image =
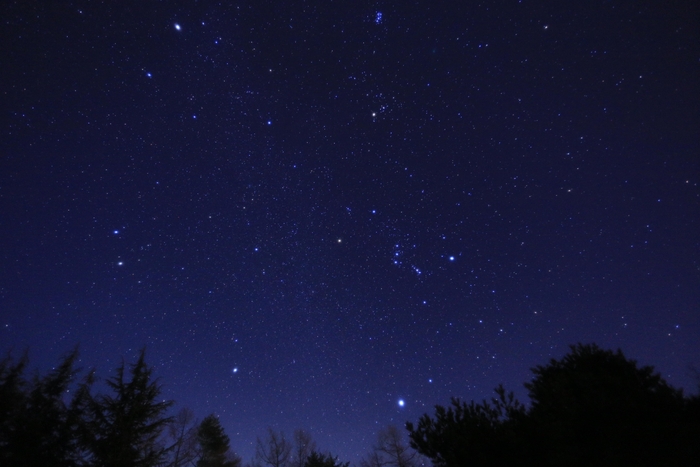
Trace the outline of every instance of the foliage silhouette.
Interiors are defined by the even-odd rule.
[[[126,379],[124,362],[116,371],[116,376],[105,381],[114,394],[92,396],[87,390],[83,392],[84,423],[81,431],[83,444],[90,453],[91,462],[102,467],[117,467],[122,466],[147,467],[159,465],[165,458],[166,450],[157,440],[171,419],[164,414],[173,403],[169,401],[158,401],[161,389],[157,382],[151,379],[152,370],[145,364],[145,350],[142,350],[136,363],[130,366],[129,371],[130,380]]]
[[[66,356],[54,370],[42,378],[36,375],[29,384],[23,376],[27,363],[26,355],[15,364],[9,356],[0,363],[0,465],[42,466],[46,465],[63,466],[79,466],[79,447],[76,440],[76,432],[79,420],[71,405],[65,402],[64,397],[76,374],[74,364],[78,354],[76,349]]]
[[[311,453],[307,457],[305,463],[302,467],[349,467],[349,462],[345,463],[342,463],[338,461],[337,457],[333,457],[330,453],[326,455],[319,453],[315,451],[311,451]]]
[[[435,467],[520,465],[567,466],[615,466],[700,465],[700,395],[687,396],[664,381],[650,366],[639,366],[619,351],[603,350],[594,345],[577,344],[564,357],[533,368],[533,379],[525,385],[531,401],[526,408],[500,385],[491,401],[465,403],[455,398],[449,407],[436,406],[434,416],[422,415],[417,424],[407,423],[410,447],[429,458]],[[141,352],[135,364],[118,366],[115,376],[105,382],[109,393],[93,395],[95,373],[89,373],[82,383],[76,383],[76,350],[64,357],[56,368],[43,376],[25,377],[27,355],[16,361],[9,356],[0,361],[0,465],[16,466],[103,467],[121,466],[152,467],[240,467],[243,461],[230,451],[230,441],[218,419],[211,414],[198,424],[190,410],[183,410],[175,417],[166,416],[172,402],[160,400],[161,388]],[[298,429],[291,443],[281,433],[268,428],[267,438],[257,440],[254,466],[287,467],[349,467],[330,455],[319,454],[309,434]],[[365,467],[413,467],[423,461],[406,444],[395,426],[381,430],[370,454],[359,463]]]
[[[219,421],[215,415],[211,414],[203,419],[199,427],[197,437],[201,450],[201,455],[196,464],[197,467],[238,467],[242,464],[241,459],[231,453],[229,445],[230,441]]]
[[[579,345],[571,347],[571,352],[560,360],[551,360],[548,365],[534,367],[535,378],[526,385],[531,401],[530,414],[532,445],[539,450],[539,457],[561,465],[589,465],[593,463],[632,463],[636,465],[661,465],[676,457],[677,439],[683,435],[679,428],[685,416],[686,401],[681,391],[670,386],[649,366],[638,367],[635,361],[626,359],[621,351],[602,350],[597,345]]]
[[[412,423],[407,423],[411,446],[423,455],[431,459],[436,466],[445,466],[462,465],[467,462],[471,465],[506,465],[522,459],[522,448],[516,434],[517,423],[524,418],[525,410],[522,404],[516,400],[513,393],[506,394],[505,389],[500,385],[496,390],[498,397],[488,402],[466,404],[453,397],[451,407],[436,406],[435,421],[426,414],[421,417],[415,429]]]
[[[534,367],[534,379],[526,385],[532,403],[528,410],[501,387],[496,390],[498,397],[489,402],[467,404],[453,398],[451,407],[436,406],[435,419],[426,414],[420,418],[417,426],[407,422],[412,447],[432,460],[435,466],[558,465],[576,466],[609,465],[700,465],[700,415],[698,396],[685,398],[680,390],[674,389],[648,366],[638,368],[635,361],[626,359],[621,351],[613,352],[591,345],[578,344],[561,360],[551,360],[547,365]]]

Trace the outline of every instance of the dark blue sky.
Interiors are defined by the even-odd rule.
[[[33,365],[46,369],[79,343],[84,367],[96,367],[103,377],[144,346],[168,397],[204,416],[218,413],[236,451],[249,459],[254,441],[269,425],[290,435],[295,427],[309,430],[321,448],[354,462],[369,449],[379,428],[417,418],[452,397],[483,399],[501,382],[524,398],[530,367],[564,355],[570,343],[594,342],[656,367],[670,383],[695,393],[700,351],[700,11],[690,2],[438,2],[293,1],[277,2],[3,2],[0,44],[3,137],[0,141],[0,340],[4,349],[30,349]]]

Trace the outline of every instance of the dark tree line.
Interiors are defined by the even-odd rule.
[[[621,353],[599,349],[596,345],[577,345],[564,358],[533,368],[534,378],[525,385],[531,401],[526,407],[500,385],[491,401],[465,403],[455,398],[449,407],[436,406],[434,416],[422,415],[417,424],[407,423],[408,434],[390,426],[380,431],[373,449],[360,462],[360,467],[417,467],[429,459],[435,467],[492,466],[653,466],[700,465],[700,396],[687,396],[667,383],[650,367],[640,367]],[[94,372],[78,380],[77,351],[67,355],[56,368],[44,375],[27,376],[27,356],[16,361],[9,356],[0,362],[0,466],[123,467],[243,467],[242,460],[230,449],[230,440],[215,414],[198,421],[188,408],[170,416],[171,401],[161,400],[161,386],[154,378],[142,351],[133,365],[122,363],[105,383],[106,393],[96,392]],[[299,429],[290,440],[283,433],[269,429],[266,437],[256,442],[256,456],[247,467],[350,467],[330,454],[320,453],[310,435]]]
[[[450,407],[437,406],[434,417],[425,414],[416,424],[407,423],[411,446],[430,459],[435,467],[516,465],[525,466],[661,466],[700,465],[700,400],[699,396],[685,397],[681,391],[670,386],[650,366],[638,367],[635,361],[626,359],[622,353],[603,350],[594,345],[571,346],[571,352],[560,360],[551,360],[548,365],[533,368],[534,379],[526,385],[531,403],[527,408],[501,387],[496,390],[497,396],[490,401],[465,403],[454,398]]]
[[[142,350],[135,364],[127,366],[123,363],[117,368],[115,376],[106,380],[107,393],[94,393],[95,375],[91,372],[81,381],[76,381],[78,371],[75,366],[77,355],[75,351],[66,356],[57,368],[42,377],[36,375],[29,379],[25,377],[27,362],[26,356],[15,362],[9,356],[0,362],[0,465],[29,467],[36,466],[79,467],[149,467],[153,466],[172,467],[192,466],[201,467],[241,467],[241,460],[229,451],[229,440],[215,415],[210,415],[197,424],[191,412],[183,410],[174,417],[166,415],[173,402],[160,400],[161,387],[153,377]]]
[[[115,375],[105,381],[107,393],[96,393],[94,389],[96,378],[93,371],[78,381],[77,350],[63,358],[59,366],[42,377],[37,374],[30,378],[26,377],[28,360],[26,355],[15,362],[10,356],[0,361],[0,466],[31,467],[243,467],[243,462],[230,448],[230,440],[216,416],[212,414],[197,422],[191,410],[183,409],[173,416],[167,414],[174,402],[161,400],[161,385],[153,378],[152,370],[145,362],[145,351],[141,352],[136,362],[130,365],[123,363],[116,369]],[[265,467],[349,467],[331,455],[318,452],[310,435],[302,430],[295,431],[293,442],[287,441],[282,434],[270,429],[266,440],[258,440],[258,454],[251,465]]]

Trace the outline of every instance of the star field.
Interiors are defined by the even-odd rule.
[[[700,318],[700,98],[700,14],[689,2],[593,2],[582,6],[553,2],[413,3],[298,1],[284,2],[6,2],[0,7],[4,138],[0,142],[0,339],[4,349],[29,349],[32,365],[49,369],[64,352],[80,344],[82,364],[105,376],[125,358],[130,361],[144,345],[167,397],[203,416],[218,413],[234,450],[248,460],[268,425],[291,434],[296,427],[310,431],[321,449],[354,463],[369,450],[380,427],[412,421],[453,396],[481,400],[500,382],[523,398],[531,367],[562,356],[573,342],[594,342],[656,367],[671,384],[695,392]]]

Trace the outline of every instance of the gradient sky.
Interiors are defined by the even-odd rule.
[[[106,378],[124,357],[131,362],[143,346],[167,397],[203,416],[218,413],[236,451],[248,461],[255,440],[269,425],[290,435],[295,427],[309,430],[321,448],[354,462],[369,449],[379,428],[412,420],[455,397],[482,400],[500,382],[523,398],[531,367],[562,356],[574,342],[594,342],[656,367],[671,384],[696,393],[700,326],[700,7],[688,1],[493,2],[441,1],[16,1],[0,5],[0,81],[3,136],[0,140],[0,337],[3,351],[29,349],[33,366],[45,370],[79,343],[83,364]]]

